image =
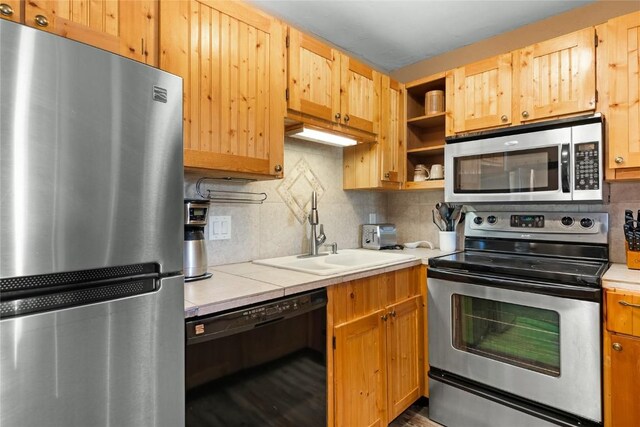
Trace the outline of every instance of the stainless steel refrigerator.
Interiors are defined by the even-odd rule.
[[[183,232],[182,79],[156,69],[98,49],[0,19],[0,426],[15,426],[184,426],[184,336],[182,254]]]

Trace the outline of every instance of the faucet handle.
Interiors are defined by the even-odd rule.
[[[317,241],[318,245],[320,245],[324,243],[326,239],[326,235],[324,233],[324,229],[323,224],[320,224],[319,233],[319,234],[317,237]]]

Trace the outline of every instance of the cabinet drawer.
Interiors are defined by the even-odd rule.
[[[636,293],[628,291],[616,290],[606,290],[606,327],[608,331],[621,333],[640,337],[640,293]]]

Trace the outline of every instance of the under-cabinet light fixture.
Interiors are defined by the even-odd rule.
[[[342,147],[356,145],[358,140],[309,127],[308,125],[301,124],[293,126],[287,128],[285,134],[288,136],[313,142],[316,142],[334,146]]]

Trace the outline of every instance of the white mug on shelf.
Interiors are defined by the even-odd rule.
[[[417,164],[414,171],[414,182],[416,182],[425,181],[429,179],[430,175],[429,171],[424,164]]]
[[[440,164],[435,164],[431,166],[430,176],[429,178],[430,180],[443,179],[444,177],[443,170],[443,166]]]

